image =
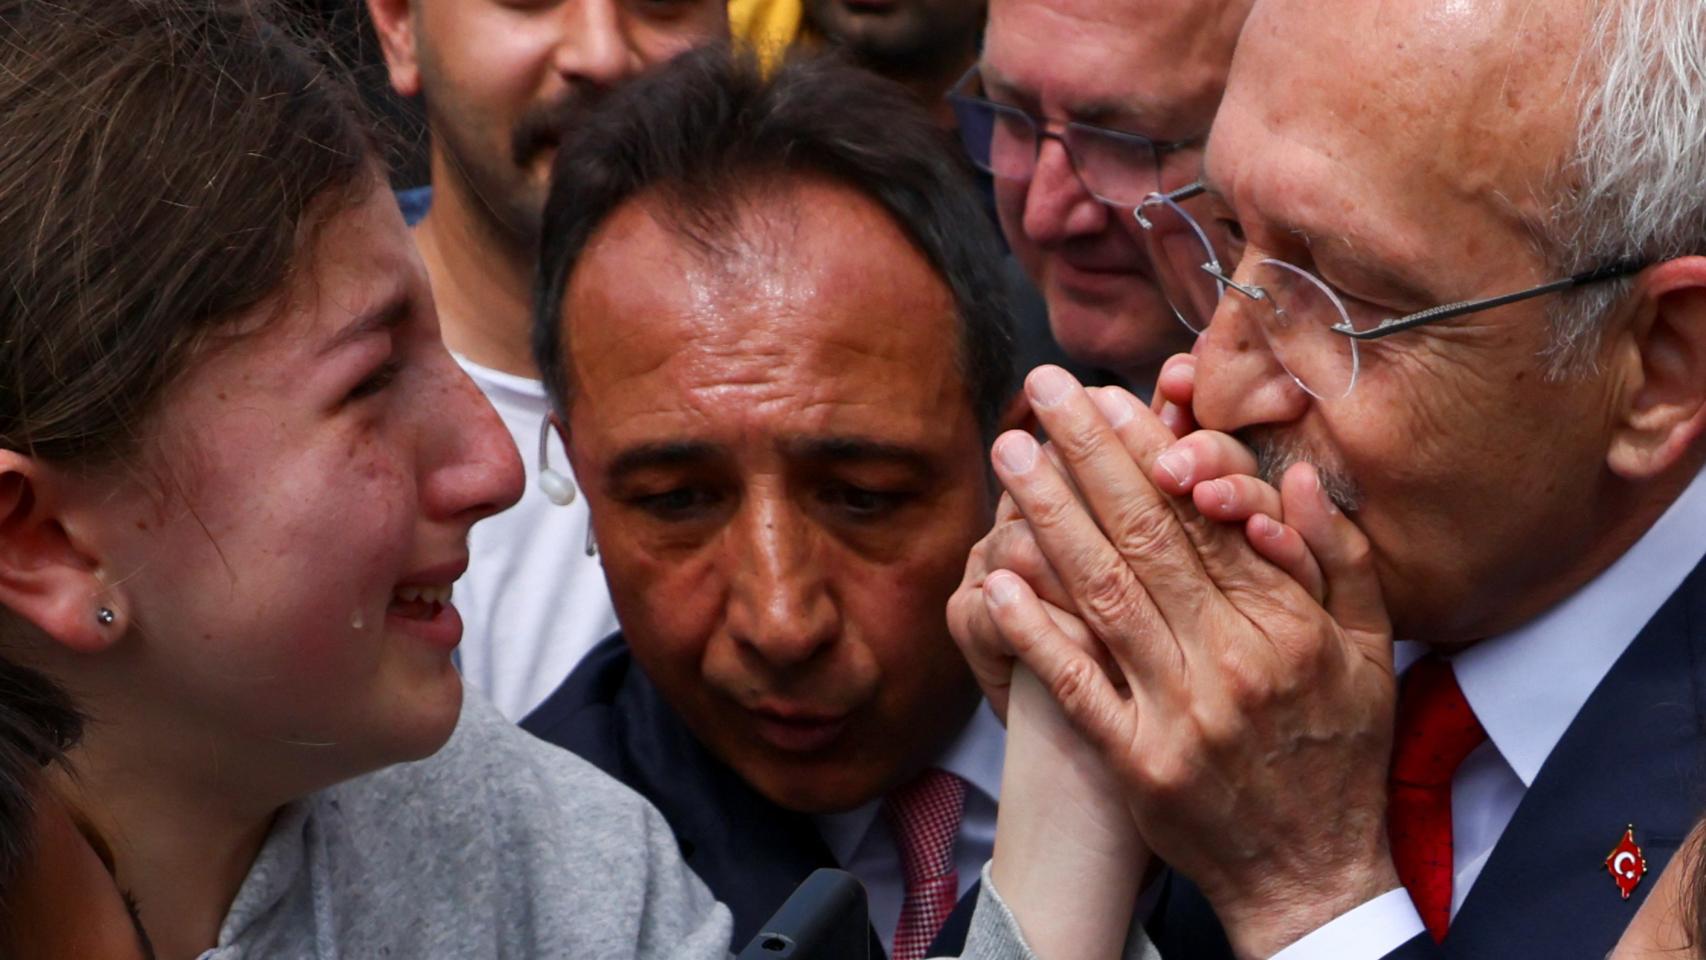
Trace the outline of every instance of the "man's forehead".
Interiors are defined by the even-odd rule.
[[[709,383],[721,379],[761,382],[805,364],[823,375],[882,366],[894,377],[905,366],[912,378],[955,380],[958,328],[954,302],[945,282],[887,214],[872,202],[838,184],[806,181],[739,202],[731,216],[746,222],[719,231],[732,256],[704,249],[654,213],[651,199],[629,203],[610,218],[595,237],[573,277],[565,301],[571,325],[570,350],[581,384],[656,373]]]
[[[1182,135],[1193,136],[1206,130],[1223,85],[1238,27],[1249,0],[993,0],[981,63],[985,82],[1000,99],[1019,100],[1021,105],[1054,117],[1104,123],[1124,118],[1142,128],[1162,126],[1175,135],[1183,125],[1201,127]]]
[[[1497,216],[1531,225],[1544,216],[1546,181],[1567,153],[1574,137],[1575,69],[1586,24],[1577,16],[1527,0],[1393,0],[1373,5],[1356,0],[1258,0],[1238,51],[1207,159],[1209,184],[1244,198],[1255,192],[1266,202],[1282,196],[1332,222],[1337,202],[1344,217],[1368,220],[1375,208],[1395,224],[1427,222],[1456,203],[1494,209]]]

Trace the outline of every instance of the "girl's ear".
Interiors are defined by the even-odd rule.
[[[35,625],[52,640],[77,653],[97,653],[112,645],[123,634],[126,624],[122,605],[97,575],[98,564],[76,545],[61,519],[52,469],[14,451],[0,451],[0,605]]]

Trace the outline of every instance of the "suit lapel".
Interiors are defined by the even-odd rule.
[[[1444,940],[1447,954],[1465,956],[1604,956],[1614,944],[1701,810],[1702,762],[1706,755],[1701,693],[1705,679],[1706,571],[1705,563],[1690,575],[1625,651],[1573,721],[1529,788]],[[1603,862],[1630,823],[1647,858],[1648,873],[1625,902]]]

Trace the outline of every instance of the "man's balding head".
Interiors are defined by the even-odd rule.
[[[1706,140],[1699,112],[1688,107],[1702,81],[1700,7],[1685,0],[1646,0],[1603,13],[1582,0],[1401,0],[1373,5],[1347,0],[1260,0],[1248,23],[1208,152],[1208,184],[1229,203],[1248,241],[1238,275],[1249,282],[1271,257],[1313,272],[1334,289],[1354,317],[1392,318],[1448,303],[1499,296],[1626,260],[1659,261],[1635,280],[1600,283],[1424,326],[1356,348],[1328,333],[1316,338],[1356,379],[1351,394],[1325,399],[1311,396],[1287,373],[1309,358],[1280,360],[1271,309],[1229,290],[1199,346],[1195,412],[1205,427],[1234,431],[1272,452],[1276,469],[1297,458],[1318,462],[1362,494],[1358,521],[1369,534],[1400,631],[1442,642],[1473,640],[1527,619],[1579,586],[1623,551],[1694,475],[1703,457],[1706,302],[1706,245],[1706,169],[1665,146]],[[1330,308],[1288,314],[1290,328],[1338,322]],[[1665,168],[1676,161],[1694,170],[1691,183]]]

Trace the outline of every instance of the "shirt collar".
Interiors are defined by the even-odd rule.
[[[1626,553],[1582,588],[1547,612],[1511,632],[1485,640],[1451,657],[1456,679],[1492,743],[1526,787],[1531,786],[1540,769],[1582,707],[1632,641],[1706,555],[1706,474],[1703,470],[1651,528]],[[1426,651],[1420,643],[1404,642],[1395,654],[1395,664],[1402,670]]]
[[[1005,730],[985,700],[978,707],[958,737],[931,766],[957,775],[968,784],[967,803],[971,804],[979,797],[992,806],[998,803],[1005,744]],[[838,863],[849,863],[874,824],[881,809],[883,799],[879,798],[853,810],[842,813],[819,815],[814,818],[820,833]]]

